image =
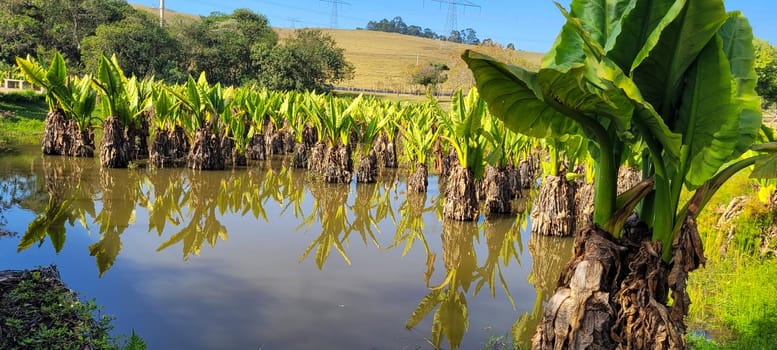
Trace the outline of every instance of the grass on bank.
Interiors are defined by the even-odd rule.
[[[143,340],[134,333],[125,342],[119,337],[110,336],[112,318],[100,314],[100,308],[93,301],[81,302],[74,293],[63,284],[55,267],[48,267],[34,270],[3,273],[0,277],[0,328],[2,332],[0,339],[0,349],[36,349],[143,350],[147,348]]]
[[[0,93],[0,152],[6,151],[15,144],[39,144],[42,137],[44,129],[44,122],[48,109],[43,95],[30,91],[20,91],[22,92]]]
[[[699,217],[698,224],[708,261],[706,266],[692,273],[688,282],[688,291],[692,302],[687,322],[689,327],[688,343],[695,349],[772,349],[777,340],[777,262],[772,254],[762,255],[760,247],[764,245],[773,246],[777,243],[773,231],[777,222],[777,208],[770,212],[766,203],[757,199],[757,185],[742,172],[723,186],[710,204],[711,209]],[[717,221],[733,198],[740,196],[749,196],[749,201],[745,203],[741,214],[730,223],[724,225]]]

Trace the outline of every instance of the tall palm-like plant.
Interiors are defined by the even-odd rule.
[[[265,160],[267,156],[266,146],[264,132],[264,128],[266,117],[270,108],[274,105],[278,95],[271,92],[268,90],[264,89],[257,92],[249,90],[243,100],[242,107],[246,112],[250,118],[253,134],[248,147],[248,157],[252,160]]]
[[[583,134],[593,142],[596,167],[593,222],[598,226],[581,229],[574,259],[562,279],[563,285],[550,300],[533,343],[536,348],[572,347],[577,348],[685,348],[683,318],[690,302],[684,288],[688,273],[705,261],[694,220],[716,190],[735,172],[756,164],[755,176],[775,176],[774,168],[777,161],[774,144],[752,146],[761,123],[760,102],[754,90],[752,31],[746,19],[738,12],[726,13],[722,0],[659,1],[573,0],[570,13],[560,7],[568,20],[537,73],[501,63],[470,51],[463,56],[476,77],[477,85],[493,112],[513,130],[538,137]],[[650,178],[617,197],[617,172],[626,151],[641,139],[649,149],[641,164]],[[644,225],[630,222],[624,231],[627,218],[638,204]],[[739,159],[748,148],[762,153]],[[683,189],[691,192],[689,197],[681,196]]]
[[[478,201],[476,196],[475,179],[482,177],[485,168],[484,157],[486,140],[482,135],[483,126],[482,121],[487,111],[485,102],[473,87],[465,98],[460,89],[453,95],[451,111],[440,118],[441,123],[445,129],[444,137],[456,151],[458,163],[453,166],[446,185],[445,201],[443,213],[444,217],[457,220],[466,221],[476,220],[479,214]]]
[[[496,214],[508,214],[512,212],[511,202],[515,195],[516,188],[511,184],[510,177],[509,161],[515,157],[513,153],[518,151],[527,142],[527,138],[519,135],[509,130],[496,118],[488,113],[484,121],[485,126],[483,134],[487,141],[490,149],[489,153],[486,157],[487,164],[482,183],[482,190],[485,197],[485,215]]]
[[[360,131],[359,154],[360,159],[357,165],[356,176],[357,182],[364,183],[373,183],[377,181],[378,167],[378,158],[377,153],[373,146],[376,140],[387,124],[391,122],[389,119],[380,117],[380,113],[372,113],[381,108],[378,100],[369,100],[362,104],[355,114],[356,123],[359,127]]]
[[[321,132],[327,148],[320,160],[311,159],[310,167],[327,182],[334,183],[350,183],[353,171],[353,163],[351,155],[350,134],[353,121],[352,115],[358,107],[362,99],[362,95],[350,101],[336,98],[330,94],[324,95],[318,95],[310,94],[308,101],[304,107],[308,113],[314,117],[317,122],[317,127]]]
[[[156,167],[168,167],[183,159],[188,154],[189,148],[189,142],[180,123],[180,103],[174,95],[168,92],[163,83],[153,85],[151,100],[154,112],[153,122],[155,131],[155,137],[151,147],[151,163]]]
[[[138,142],[137,135],[142,139],[148,136],[148,125],[145,121],[145,110],[149,107],[151,100],[150,86],[148,82],[140,82],[134,77],[128,79],[123,72],[115,55],[110,59],[103,55],[99,61],[97,76],[91,81],[101,94],[103,121],[103,137],[101,141],[101,150],[100,159],[103,167],[116,168],[126,168],[132,160],[137,159],[140,153],[138,144],[146,145],[145,141]],[[147,149],[142,153],[147,155]]]
[[[427,193],[428,179],[427,158],[439,136],[441,128],[435,127],[437,121],[442,112],[435,100],[431,99],[426,105],[417,106],[412,114],[414,118],[399,126],[403,140],[403,148],[405,155],[410,160],[410,174],[407,181],[407,189],[408,193]]]
[[[95,120],[92,115],[96,104],[96,93],[90,83],[91,77],[87,75],[81,78],[71,78],[67,76],[67,69],[64,57],[57,51],[47,69],[29,56],[25,59],[17,57],[16,61],[20,72],[29,82],[46,89],[46,98],[49,108],[45,123],[45,131],[43,141],[43,153],[47,155],[62,155],[82,157],[94,157],[94,136],[92,128]]]

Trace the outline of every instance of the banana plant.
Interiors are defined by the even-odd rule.
[[[431,98],[428,104],[417,106],[412,113],[414,118],[398,126],[403,138],[403,149],[406,157],[409,161],[411,174],[408,180],[408,192],[417,193],[423,193],[427,192],[428,180],[427,159],[442,129],[436,126],[437,119],[443,113],[436,101]]]
[[[596,163],[594,222],[615,239],[621,238],[626,218],[640,204],[640,219],[647,223],[663,262],[686,272],[672,276],[675,307],[680,314],[688,313],[684,285],[687,272],[696,268],[703,258],[698,247],[693,248],[693,221],[717,188],[736,172],[755,164],[757,176],[775,176],[758,170],[775,163],[774,144],[753,146],[755,136],[761,124],[760,101],[754,90],[752,31],[745,17],[739,12],[726,13],[722,0],[686,1],[623,1],[573,0],[570,12],[558,5],[567,21],[553,46],[537,72],[501,63],[469,50],[462,55],[475,76],[477,85],[493,112],[513,130],[535,137],[560,137],[567,134],[583,135],[593,142],[591,151]],[[650,178],[617,197],[617,172],[627,148],[633,147],[639,139],[649,148],[643,166]],[[627,322],[623,319],[616,329],[635,329],[630,334],[639,334],[643,330],[657,339],[684,344],[682,320],[674,321],[662,331]],[[639,305],[630,305],[647,318],[654,314]],[[749,147],[762,154],[738,159]],[[639,283],[633,275],[622,283]],[[656,275],[660,283],[667,283],[665,275]],[[646,261],[651,254],[643,254],[638,257]],[[683,190],[692,192],[689,197],[682,196]],[[665,300],[667,296],[657,295],[657,300]],[[577,334],[573,325],[570,336]],[[666,334],[671,327],[675,335]],[[633,341],[625,337],[619,341]]]
[[[482,135],[483,126],[482,121],[487,112],[485,100],[481,99],[476,89],[472,88],[465,98],[461,90],[457,90],[453,97],[451,111],[442,115],[440,122],[445,131],[443,136],[456,151],[458,162],[451,171],[446,189],[446,202],[444,208],[444,217],[452,219],[466,221],[475,220],[479,213],[474,180],[482,177],[485,169],[484,156],[486,140]]]

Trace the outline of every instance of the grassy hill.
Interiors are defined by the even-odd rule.
[[[345,49],[346,59],[355,66],[355,77],[351,80],[337,83],[341,87],[402,92],[421,91],[422,87],[410,83],[411,72],[416,65],[425,65],[431,63],[444,63],[450,68],[448,81],[439,88],[447,93],[458,87],[468,89],[473,83],[473,78],[460,57],[466,48],[473,49],[509,62],[531,67],[537,67],[543,54],[523,51],[506,50],[496,47],[475,46],[443,42],[430,39],[391,33],[359,30],[321,29],[325,33],[333,37],[339,46]],[[180,23],[188,23],[199,20],[199,16],[167,10],[166,16],[167,22],[173,25]],[[274,28],[281,39],[292,35],[294,29],[284,28]],[[158,9],[135,4],[135,8],[158,14]]]

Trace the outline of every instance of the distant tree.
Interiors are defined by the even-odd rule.
[[[427,65],[420,66],[413,71],[411,77],[412,83],[422,85],[425,87],[428,92],[435,92],[437,85],[441,84],[448,80],[448,76],[446,72],[450,70],[448,66],[442,63],[430,63]]]
[[[756,57],[755,62],[755,69],[757,76],[756,92],[762,97],[764,106],[768,107],[777,105],[777,48],[765,41],[760,39],[755,39],[754,44]]]
[[[392,20],[392,22],[393,30],[391,31],[402,34],[407,34],[407,30],[408,28],[407,24],[403,21],[401,17],[397,16]]]
[[[438,35],[433,31],[429,28],[424,28],[422,36],[424,37],[432,39],[437,39],[438,37]]]
[[[324,34],[319,30],[304,29],[296,31],[294,35],[269,51],[255,50],[252,54],[255,63],[255,67],[260,73],[259,79],[260,83],[272,89],[283,90],[316,90],[323,91],[330,90],[335,83],[353,77],[354,68],[345,58],[343,49],[338,47],[335,41],[331,36]]]
[[[480,43],[480,39],[478,39],[477,35],[475,30],[471,28],[467,28],[461,31],[461,38],[463,43],[471,45],[477,45]]]
[[[98,61],[102,54],[108,56],[116,54],[126,75],[132,74],[142,77],[154,75],[159,78],[169,81],[181,81],[185,76],[178,67],[180,48],[178,42],[157,24],[156,20],[146,13],[137,12],[120,21],[101,25],[97,28],[95,35],[85,38],[82,43],[80,52],[87,70],[93,72],[97,70]]]
[[[462,43],[463,41],[462,33],[461,32],[457,30],[453,30],[447,38],[447,42],[448,41],[456,43]]]
[[[419,37],[423,36],[423,31],[421,27],[416,25],[411,25],[407,27],[407,30],[405,34]]]
[[[276,33],[272,30],[266,17],[247,9],[239,9],[228,15],[217,12],[205,17],[201,21],[183,29],[179,35],[183,36],[182,45],[189,58],[185,65],[187,72],[194,75],[205,70],[209,81],[218,82],[229,85],[239,85],[246,81],[258,78],[258,73],[253,69],[252,54],[254,47],[271,48],[277,44],[278,38]]]
[[[513,43],[509,43],[506,48],[509,50],[516,50],[515,45]]]

